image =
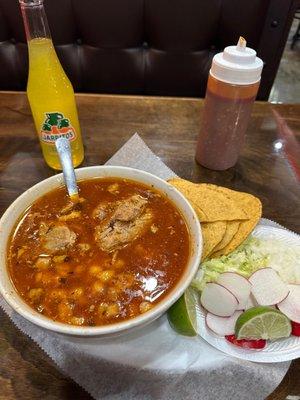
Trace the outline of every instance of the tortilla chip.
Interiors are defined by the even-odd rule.
[[[198,216],[201,222],[229,221],[236,220],[244,220],[248,217],[241,207],[237,206],[235,201],[220,191],[218,191],[206,184],[195,184],[185,180],[177,178],[169,179],[169,183],[178,189],[191,203],[197,207],[198,211]]]
[[[249,219],[245,221],[241,221],[237,232],[232,239],[224,248],[217,251],[212,254],[210,258],[219,257],[222,255],[227,255],[235,249],[247,238],[259,221],[261,217],[262,213],[262,205],[259,199],[252,195],[247,193],[240,192],[234,191],[226,188],[216,187],[215,191],[221,191],[224,193],[226,193],[236,202],[237,206],[241,207],[244,211]]]
[[[229,244],[237,232],[239,228],[241,222],[239,221],[227,221],[226,226],[226,230],[224,235],[221,241],[216,246],[209,255],[210,256],[211,254],[223,249],[225,247]]]
[[[222,239],[225,234],[226,230],[226,221],[216,221],[214,222],[209,222],[205,223],[205,222],[201,223],[201,227],[203,240],[203,244],[201,260],[202,262],[209,255]],[[190,202],[196,213],[199,219],[202,214],[196,205],[192,202]]]
[[[216,246],[219,242],[220,243],[226,231],[226,222],[222,221],[214,221],[216,222],[201,223],[201,227],[203,240],[203,245],[201,261],[203,261],[212,251]]]

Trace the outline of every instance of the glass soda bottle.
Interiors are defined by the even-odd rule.
[[[253,49],[246,47],[246,40],[241,37],[236,46],[230,46],[225,48],[223,53],[216,54],[213,59],[208,81],[205,101],[196,151],[196,161],[203,166],[213,170],[225,170],[235,165],[244,142],[245,133],[247,128],[253,104],[256,97],[259,86],[263,63],[260,58],[256,57],[256,53]]]
[[[53,45],[43,4],[43,0],[20,0],[20,5],[25,27],[26,36],[28,44],[29,62],[29,73],[27,87],[27,94],[44,157],[47,164],[52,168],[59,170],[61,169],[58,155],[55,146],[55,140],[60,137],[66,137],[70,141],[74,167],[78,166],[83,160],[84,156],[84,151],[73,88],[60,63]]]

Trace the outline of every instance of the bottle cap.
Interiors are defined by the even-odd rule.
[[[236,46],[227,46],[222,53],[219,53],[214,56],[210,72],[212,76],[219,80],[229,83],[234,84],[246,85],[258,82],[260,79],[263,66],[263,62],[260,58],[256,56],[256,51],[246,46],[246,40],[241,36]]]

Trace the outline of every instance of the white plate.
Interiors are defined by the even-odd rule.
[[[273,342],[269,342],[265,348],[261,350],[249,350],[241,348],[231,344],[222,337],[215,334],[206,326],[205,319],[205,314],[200,306],[197,310],[197,320],[199,332],[199,335],[211,345],[221,351],[227,354],[241,359],[258,362],[264,362],[268,363],[277,362],[289,361],[300,357],[300,337],[292,336],[288,338],[277,340]],[[267,226],[259,226],[253,231],[252,235],[259,238],[268,239],[272,238],[286,243],[287,245],[292,244],[298,244],[300,247],[300,237],[296,234],[288,230]]]

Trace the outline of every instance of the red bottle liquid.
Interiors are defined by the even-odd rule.
[[[219,53],[214,57],[208,81],[201,127],[197,143],[196,158],[197,162],[206,167],[215,170],[224,170],[233,166],[237,161],[239,154],[244,142],[245,133],[247,128],[253,104],[258,91],[263,63],[256,55],[255,51],[246,47],[246,41],[241,37],[237,46],[230,46],[225,49],[223,53]]]

